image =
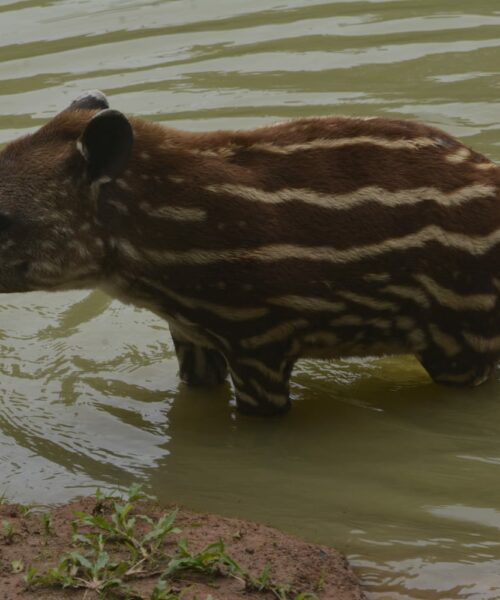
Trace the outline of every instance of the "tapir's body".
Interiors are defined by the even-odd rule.
[[[288,381],[295,360],[302,356],[327,357],[414,353],[437,382],[476,385],[488,378],[500,355],[500,245],[499,172],[497,166],[439,130],[419,124],[381,119],[324,118],[299,120],[245,132],[183,133],[109,111],[103,95],[84,96],[34,135],[12,143],[0,155],[0,255],[5,272],[0,277],[0,291],[97,286],[126,301],[147,307],[169,320],[183,379],[190,384],[222,383],[228,366],[235,387],[238,406],[242,411],[269,414],[285,411],[289,406]]]

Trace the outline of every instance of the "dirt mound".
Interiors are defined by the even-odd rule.
[[[0,600],[43,600],[108,598],[158,598],[190,600],[232,600],[316,598],[320,600],[361,600],[365,598],[356,577],[343,557],[333,549],[304,542],[269,527],[250,522],[208,514],[198,514],[181,509],[175,518],[175,529],[163,540],[157,550],[165,557],[177,556],[186,539],[191,556],[200,557],[208,544],[223,540],[224,556],[229,556],[238,566],[239,570],[215,567],[211,572],[187,568],[168,581],[169,595],[152,594],[164,567],[157,561],[157,568],[135,569],[133,578],[125,573],[127,594],[119,587],[103,592],[93,590],[89,578],[82,589],[62,589],[62,581],[50,587],[40,579],[34,587],[28,587],[23,578],[32,566],[38,570],[37,577],[47,573],[50,568],[61,563],[61,557],[71,552],[85,554],[73,537],[75,530],[75,519],[87,515],[87,523],[81,526],[92,540],[99,540],[99,532],[93,532],[88,523],[98,515],[98,523],[111,522],[116,506],[110,501],[100,501],[93,498],[86,498],[60,507],[42,511],[11,505],[0,506],[2,525],[0,532]],[[165,509],[149,502],[141,502],[132,507],[127,518],[133,519],[140,538],[150,525],[139,515],[145,515],[155,523],[165,514]],[[105,549],[108,559],[124,560],[116,535],[114,541],[109,537],[118,557],[113,556],[114,550]],[[83,579],[74,565],[66,572]]]

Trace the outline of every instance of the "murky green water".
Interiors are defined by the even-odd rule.
[[[0,296],[0,491],[21,502],[55,502],[93,491],[96,486],[124,486],[139,479],[163,501],[177,501],[194,508],[260,520],[338,548],[352,559],[373,599],[498,599],[500,595],[500,380],[469,393],[434,387],[413,359],[300,363],[293,381],[294,408],[284,420],[254,420],[234,415],[228,388],[213,392],[196,392],[179,385],[167,327],[155,317],[94,292]],[[0,143],[40,125],[84,89],[99,88],[109,94],[115,107],[176,126],[190,129],[243,128],[286,117],[336,113],[416,117],[444,127],[493,159],[500,160],[500,6],[491,0],[369,0],[365,1],[277,0],[18,0],[0,0]]]

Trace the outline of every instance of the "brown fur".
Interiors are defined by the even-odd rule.
[[[0,214],[11,215],[14,224],[0,235],[0,253],[4,267],[0,279],[0,291],[99,286],[123,300],[152,309],[170,322],[184,380],[193,384],[221,383],[229,366],[240,410],[271,414],[288,408],[288,380],[295,360],[301,356],[336,356],[408,352],[415,353],[436,381],[476,385],[488,377],[500,354],[498,306],[498,241],[488,241],[500,228],[498,168],[439,129],[404,121],[340,118],[304,119],[243,132],[187,133],[131,118],[135,142],[125,171],[108,182],[90,182],[85,160],[76,143],[98,110],[65,110],[36,133],[11,143],[0,154]],[[354,197],[365,187],[366,198]]]

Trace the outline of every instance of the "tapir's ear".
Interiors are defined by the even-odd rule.
[[[109,108],[109,103],[105,95],[98,90],[93,90],[89,91],[86,91],[76,98],[65,111],[80,110],[101,110]]]
[[[121,112],[110,109],[101,111],[90,120],[77,143],[78,148],[87,162],[89,175],[92,181],[104,178],[110,180],[119,176],[125,168],[129,159],[133,143],[133,132],[132,127],[127,118]]]

